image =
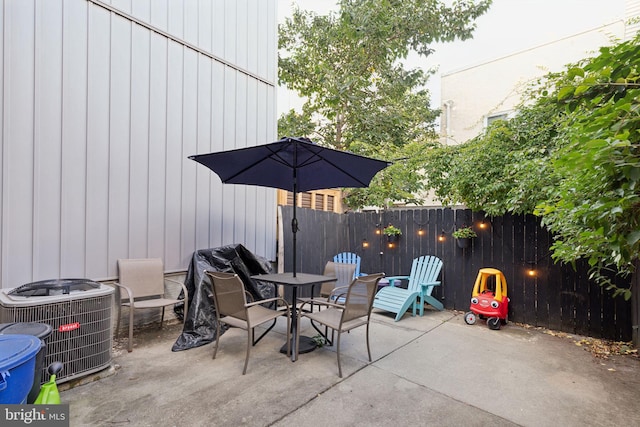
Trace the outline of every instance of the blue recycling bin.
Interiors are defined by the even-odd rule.
[[[26,403],[28,395],[32,387],[35,373],[36,356],[41,347],[42,341],[37,337],[30,335],[0,335],[0,404],[22,404]]]
[[[0,335],[16,334],[19,335],[32,335],[41,339],[41,347],[36,356],[35,372],[32,386],[27,399],[26,403],[30,404],[34,403],[39,394],[43,377],[45,358],[47,350],[47,340],[52,333],[52,328],[49,324],[32,322],[17,322],[13,323],[4,323],[0,324]]]

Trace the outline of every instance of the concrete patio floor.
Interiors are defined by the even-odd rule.
[[[367,362],[364,328],[359,328],[343,337],[342,361],[344,378],[339,379],[334,348],[326,346],[303,355],[294,363],[278,351],[285,340],[285,318],[252,350],[247,373],[242,375],[246,338],[245,331],[231,329],[222,336],[217,357],[212,359],[213,344],[179,352],[170,351],[181,330],[181,324],[143,331],[134,335],[135,349],[129,354],[119,344],[114,352],[112,368],[84,379],[82,385],[61,384],[61,401],[70,404],[70,426],[385,426],[433,425],[444,426],[640,426],[640,360],[629,356],[612,356],[607,359],[598,358],[575,343],[582,337],[557,337],[539,330],[510,324],[497,331],[490,330],[484,324],[466,325],[460,312],[426,310],[423,317],[406,316],[396,323],[391,315],[374,310],[371,329],[372,364]],[[302,334],[317,335],[305,319]]]

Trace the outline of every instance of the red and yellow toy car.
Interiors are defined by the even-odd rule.
[[[484,268],[479,270],[472,293],[470,311],[466,313],[464,318],[466,323],[470,325],[475,324],[478,316],[487,318],[487,326],[491,329],[496,330],[500,329],[502,323],[507,324],[509,299],[507,296],[507,284],[503,273],[499,270],[492,268]],[[488,278],[494,278],[494,287],[492,291],[488,285]]]

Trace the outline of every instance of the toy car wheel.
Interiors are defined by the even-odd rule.
[[[508,323],[508,315],[505,315],[505,318],[501,320],[502,324],[503,325],[507,325]]]
[[[499,318],[495,317],[491,317],[487,319],[487,325],[490,329],[495,330],[499,330],[501,326],[501,322]]]
[[[465,322],[470,325],[472,325],[476,323],[477,318],[475,313],[471,312],[467,312],[464,317]]]

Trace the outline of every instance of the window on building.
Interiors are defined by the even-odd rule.
[[[503,114],[499,114],[487,116],[486,121],[486,126],[488,126],[492,123],[498,120],[507,120],[508,116],[507,113],[501,113]]]
[[[501,112],[495,113],[485,116],[485,128],[487,127],[492,123],[498,120],[507,120],[513,117],[514,113],[510,111],[505,111]]]
[[[305,193],[301,193],[300,207],[304,208],[311,208],[311,203],[312,197],[311,193],[303,192]]]
[[[322,194],[316,193],[315,196],[315,203],[314,208],[317,210],[323,210],[324,208],[324,195]]]
[[[326,210],[332,212],[334,211],[334,196],[328,195],[327,194],[326,206]]]
[[[287,192],[287,198],[286,205],[289,206],[293,206],[293,193],[291,192]]]

